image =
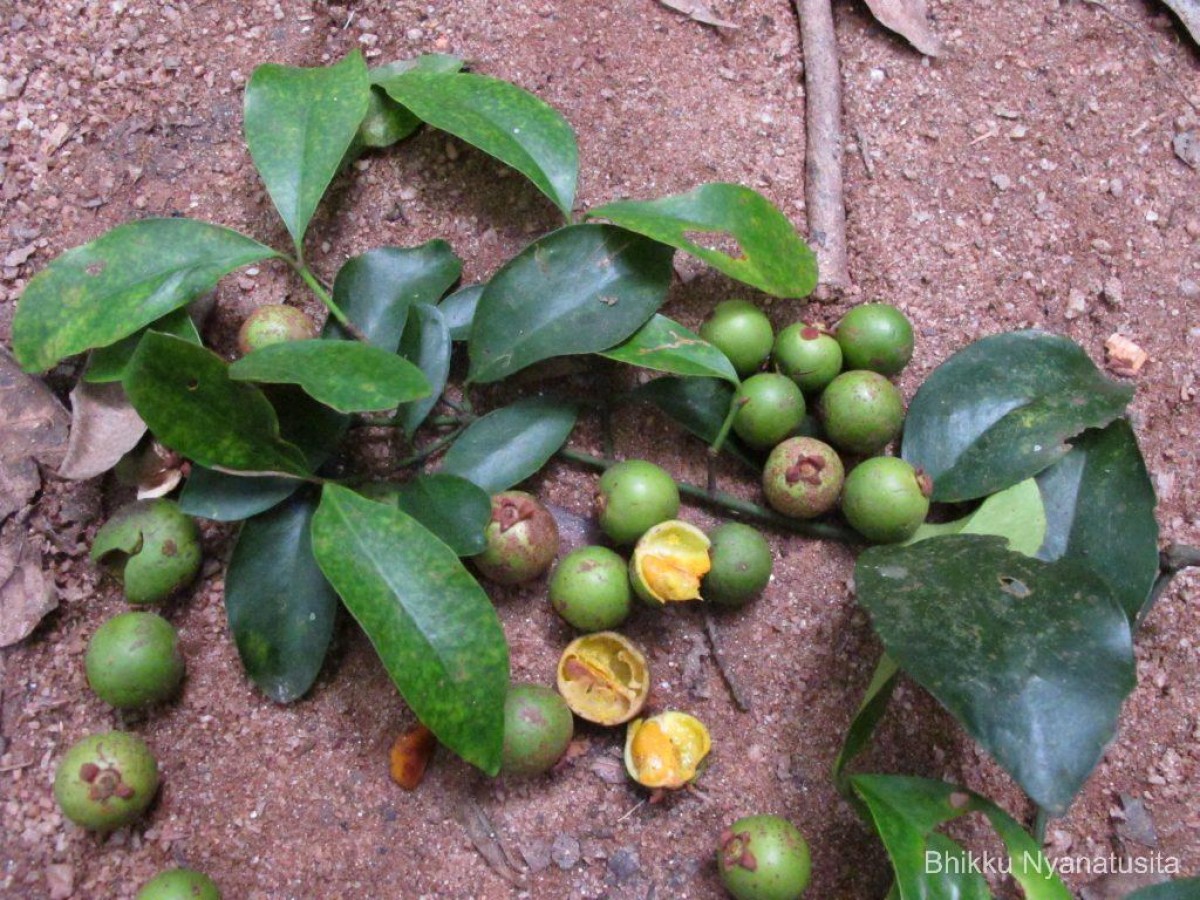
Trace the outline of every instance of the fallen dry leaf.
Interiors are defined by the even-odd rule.
[[[406,790],[411,791],[417,789],[423,779],[426,768],[438,743],[431,730],[419,723],[398,736],[390,750],[389,759],[389,769],[392,780]]]
[[[40,381],[24,373],[6,350],[0,347],[0,523],[25,506],[36,493],[41,483],[37,464],[57,465],[62,458],[66,448],[68,418],[67,413],[49,389]]]
[[[921,53],[933,57],[941,56],[944,52],[944,48],[940,40],[933,31],[929,23],[925,0],[866,0],[868,7],[879,22],[889,29],[901,35]]]
[[[658,0],[661,4],[671,9],[684,14],[697,22],[719,28],[732,29],[737,30],[739,26],[729,21],[722,19],[715,15],[707,5],[699,0]]]
[[[71,392],[72,415],[69,441],[65,457],[57,473],[61,477],[76,480],[86,480],[108,471],[127,453],[135,447],[146,430],[146,426],[129,402],[120,383],[93,384],[81,380]]]
[[[26,523],[20,516],[9,519],[0,532],[0,649],[25,639],[32,632],[46,615],[58,606],[56,588],[43,572],[41,552],[29,539]]]
[[[1182,22],[1196,43],[1200,45],[1200,0],[1164,0],[1167,6],[1171,8]]]

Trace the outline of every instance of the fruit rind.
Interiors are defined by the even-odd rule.
[[[178,647],[178,634],[168,621],[154,613],[142,611],[131,611],[112,617],[99,627],[90,640],[85,657],[85,671],[90,687],[106,703],[121,709],[135,709],[167,700],[176,692],[184,674],[184,661]]]
[[[563,651],[556,672],[558,690],[573,713],[590,722],[607,726],[623,724],[638,715],[644,707],[650,691],[650,672],[645,656],[633,642],[617,632],[605,631],[581,636],[570,643]]]
[[[118,509],[97,532],[91,550],[91,559],[102,566],[123,585],[126,599],[136,605],[161,602],[191,582],[199,571],[202,559],[199,530],[194,520],[182,512],[174,501],[161,499],[137,501]]]

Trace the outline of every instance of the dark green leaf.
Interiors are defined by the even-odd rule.
[[[244,111],[245,138],[253,160],[280,215],[292,237],[298,254],[309,222],[349,148],[368,109],[370,86],[366,65],[360,52],[355,50],[339,63],[327,67],[298,68],[269,64],[255,68],[245,90]]]
[[[290,478],[270,476],[254,477],[224,473],[193,464],[178,502],[186,514],[218,521],[240,521],[272,508],[303,486],[303,482]],[[281,436],[304,452],[311,470],[317,471],[331,455],[345,432],[347,421],[345,417],[322,405],[292,385],[272,385],[264,391],[278,415]]]
[[[431,387],[430,393],[423,399],[405,405],[398,414],[406,435],[410,438],[436,405],[445,387],[449,373],[451,358],[451,340],[449,331],[438,308],[425,304],[416,304],[410,310],[410,320],[401,341],[400,354],[420,369]]]
[[[981,813],[987,818],[1007,850],[1012,877],[1022,886],[1026,900],[1071,900],[1071,895],[1033,839],[1010,816],[986,798],[957,786],[920,778],[883,775],[857,775],[850,778],[853,789],[866,804],[894,868],[900,900],[966,900],[973,897],[988,900],[992,897],[977,858],[974,870],[962,847],[934,830],[968,813]]]
[[[1087,428],[1102,427],[1120,415],[1132,396],[1132,388],[1104,377],[1081,348],[1067,339],[1033,330],[995,335],[972,344],[939,366],[918,391],[908,412],[903,439],[903,457],[911,463],[923,467],[934,480],[934,501],[970,500],[1001,490],[1044,470],[1071,450],[1067,441]]]
[[[159,441],[202,466],[237,471],[305,475],[309,469],[302,451],[280,438],[277,415],[262,391],[251,385],[230,380],[226,363],[210,351],[178,338],[151,332],[144,336],[127,367],[123,383],[130,401]]]
[[[416,71],[375,79],[389,96],[431,126],[454,135],[522,173],[568,217],[572,208],[578,171],[578,154],[574,134],[569,124],[557,111],[535,96],[508,82],[480,75],[465,73],[437,73]]]
[[[622,344],[600,354],[610,359],[653,370],[691,377],[720,377],[736,385],[739,380],[733,365],[721,351],[696,334],[663,315],[657,314]]]
[[[139,332],[122,339],[114,344],[92,351],[83,378],[90,383],[105,383],[122,380],[125,368],[144,332]],[[195,324],[186,309],[178,309],[149,325],[148,329],[175,336],[197,345],[203,343]]]
[[[655,313],[664,300],[670,282],[672,252],[668,247],[611,226],[578,225],[562,228],[531,244],[504,266],[486,286],[478,304],[470,337],[470,380],[479,383],[496,381],[546,358],[607,350],[629,337]]]
[[[430,728],[442,744],[492,776],[499,771],[503,741],[503,708],[509,680],[508,650],[501,624],[487,595],[460,562],[454,551],[401,510],[371,501],[337,485],[326,485],[312,528],[313,548],[318,564],[371,641],[396,686],[419,719]]]
[[[229,366],[229,378],[239,381],[298,385],[316,400],[342,413],[383,411],[430,394],[430,384],[417,366],[390,352],[361,342],[319,339],[311,339],[272,344],[253,351]]]
[[[925,541],[909,547],[874,547],[859,556],[855,576],[859,603],[868,610],[887,651],[905,671],[938,699],[1044,809],[1062,815],[1113,737],[1120,705],[1135,683],[1130,625],[1102,579],[1071,559],[1048,563],[1007,550],[1003,538],[959,534]]]
[[[1135,891],[1127,896],[1126,900],[1197,900],[1200,896],[1200,877],[1179,879],[1166,883],[1145,887]]]
[[[469,337],[478,304],[486,284],[476,284],[461,289],[446,297],[438,306],[449,329],[453,341],[466,341]]]
[[[509,488],[537,472],[566,441],[575,423],[577,411],[573,404],[548,398],[530,398],[494,411],[473,422],[454,443],[444,457],[442,471],[469,480],[490,494]]]
[[[491,503],[488,493],[471,482],[454,475],[436,473],[416,477],[404,484],[383,486],[373,498],[383,502],[391,503],[410,515],[454,550],[460,556],[474,556],[486,548],[484,530],[491,516]]]
[[[785,216],[767,199],[751,189],[736,184],[714,183],[701,186],[687,193],[649,201],[617,201],[591,210],[587,216],[607,219],[615,224],[696,256],[727,275],[775,296],[797,298],[809,295],[817,284],[817,269],[814,255]],[[705,235],[715,234],[732,240],[735,246],[729,254],[705,245]]]
[[[333,289],[333,299],[351,321],[357,325],[374,345],[390,352],[398,350],[411,304],[435,304],[445,291],[460,278],[462,262],[444,240],[432,240],[424,244],[410,248],[383,247],[350,259],[338,270]],[[350,338],[331,317],[327,322],[322,335],[327,338]]]
[[[306,488],[275,508],[246,522],[240,531],[225,577],[225,604],[230,627],[246,672],[266,695],[280,704],[296,700],[307,692],[318,675],[332,635],[339,600],[324,577],[313,556],[310,527],[319,499],[315,491]]]
[[[403,106],[391,99],[379,85],[380,81],[411,71],[442,72],[459,72],[463,66],[463,61],[455,57],[442,54],[429,54],[372,68],[368,72],[371,88],[368,108],[354,140],[343,161],[343,166],[367,148],[386,148],[410,136],[421,126],[421,120]]]
[[[695,378],[661,377],[652,380],[635,391],[633,397],[652,404],[688,431],[710,446],[717,438],[733,399],[735,389],[728,381],[714,378]],[[761,472],[761,466],[755,462],[733,435],[729,435],[722,447],[722,452],[728,452],[749,468]]]
[[[886,711],[894,688],[899,667],[886,653],[881,655],[875,671],[844,739],[843,745],[833,766],[833,781],[839,792],[849,800],[855,799],[845,769],[867,746],[876,727]]]
[[[223,276],[240,267],[275,256],[277,252],[237,232],[222,227],[182,218],[140,220],[119,226],[94,241],[61,254],[30,281],[20,299],[12,324],[13,352],[24,369],[41,372],[72,355],[117,342],[183,306],[212,287]]]
[[[990,496],[972,513],[957,520],[941,523],[924,523],[906,543],[911,544],[934,537],[953,534],[981,534],[1001,536],[1008,541],[1010,549],[1028,556],[1035,556],[1042,545],[1047,533],[1047,512],[1035,479],[1027,479],[1011,487]]]
[[[1067,455],[1036,479],[1047,511],[1049,526],[1045,541],[1037,555],[1043,560],[1073,559],[1105,580],[1132,623],[1136,619],[1148,598],[1159,569],[1155,492],[1129,421],[1120,418],[1102,430],[1085,431]]]

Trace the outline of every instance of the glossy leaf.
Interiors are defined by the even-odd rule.
[[[425,304],[417,304],[410,308],[409,321],[401,341],[400,355],[416,366],[423,374],[430,386],[430,393],[423,399],[406,404],[398,411],[398,417],[406,434],[410,439],[436,405],[443,392],[449,375],[452,349],[449,330],[438,307]]]
[[[600,354],[609,359],[649,369],[683,376],[722,378],[734,384],[740,383],[736,371],[725,354],[693,332],[663,315],[656,314],[626,341]]]
[[[144,331],[126,337],[114,344],[92,351],[83,378],[88,383],[107,383],[121,380],[128,362],[142,336]],[[177,309],[150,325],[148,329],[175,336],[201,346],[202,341],[195,324],[186,309]]]
[[[30,281],[20,299],[12,324],[13,351],[20,365],[28,371],[42,371],[75,354],[113,344],[173,312],[214,286],[221,277],[240,267],[278,255],[275,251],[233,230],[185,218],[144,219],[121,225],[91,242],[63,253]]]
[[[574,134],[568,122],[555,110],[537,97],[506,81],[475,74],[463,73],[452,74],[415,71],[376,79],[376,83],[393,99],[431,126],[456,136],[522,173],[568,217],[572,209],[578,172],[578,153]]]
[[[733,400],[734,386],[723,379],[702,378],[660,377],[652,380],[635,391],[633,397],[652,404],[681,426],[710,446],[718,435]],[[761,468],[740,444],[735,436],[730,435],[722,446],[722,452],[728,452],[749,468],[759,472]]]
[[[303,475],[309,470],[302,451],[281,438],[276,413],[263,393],[256,387],[229,379],[227,364],[212,352],[175,337],[150,332],[144,336],[128,365],[123,383],[131,403],[159,441],[200,465],[234,471]]]
[[[1042,807],[1054,815],[1062,815],[1113,737],[1120,705],[1135,683],[1130,623],[1103,581],[1073,559],[1047,563],[1007,550],[1001,537],[958,535],[924,541],[909,547],[873,547],[860,555],[854,573],[859,602],[869,613],[890,657],[940,701]]]
[[[843,745],[836,759],[832,770],[834,783],[840,793],[849,800],[855,800],[845,769],[867,746],[876,727],[886,711],[900,670],[897,664],[886,653],[881,655],[875,671],[843,741]]]
[[[469,338],[477,307],[486,285],[477,284],[465,287],[447,296],[438,306],[441,311],[453,341],[464,341]]]
[[[375,249],[347,261],[338,272],[333,289],[333,300],[363,332],[372,344],[390,352],[398,349],[411,306],[415,304],[435,304],[445,291],[460,278],[462,262],[444,240],[432,240],[424,244],[410,248],[386,247]],[[323,337],[349,339],[349,335],[330,317],[323,332]]]
[[[1050,521],[1045,541],[1037,555],[1043,560],[1074,559],[1105,581],[1129,618],[1134,623],[1148,598],[1159,569],[1158,536],[1155,492],[1129,421],[1120,418],[1104,429],[1084,432],[1064,458],[1038,476],[1037,482]]]
[[[508,650],[501,624],[487,595],[451,549],[402,510],[366,499],[337,485],[326,485],[312,528],[313,547],[317,562],[371,642],[396,686],[422,723],[431,729],[443,745],[492,776],[499,771],[503,741],[503,708],[509,680]]]
[[[898,896],[903,900],[965,900],[971,898],[991,899],[992,895],[981,872],[972,870],[959,844],[937,833],[936,829],[970,812],[984,815],[1000,838],[1008,855],[1012,877],[1020,884],[1027,900],[1071,900],[1071,893],[1054,872],[1053,867],[1032,838],[1009,815],[986,798],[958,786],[921,778],[886,775],[857,775],[850,778],[854,792],[866,803],[871,820],[883,841],[895,873]]]
[[[572,403],[548,398],[531,398],[522,400],[487,414],[471,424],[454,443],[445,455],[441,471],[467,479],[491,494],[512,487],[538,471],[567,440],[576,421],[577,409]]]
[[[342,413],[388,410],[430,394],[429,382],[418,368],[403,358],[374,346],[355,341],[312,339],[272,344],[253,351],[229,366],[229,377],[238,381],[297,385],[316,400]]]
[[[225,473],[194,464],[178,500],[181,510],[190,515],[217,521],[240,521],[270,509],[296,492],[304,483],[293,478],[270,476],[251,477]],[[312,399],[293,385],[272,385],[264,390],[277,414],[281,436],[303,452],[311,470],[316,472],[332,454],[345,432],[347,421],[345,417]]]
[[[404,107],[391,99],[379,85],[380,81],[409,71],[458,72],[463,68],[463,60],[443,54],[429,54],[376,67],[368,71],[371,88],[368,109],[347,155],[351,158],[356,157],[366,148],[383,148],[388,147],[410,136],[421,126],[421,120]]]
[[[308,224],[367,113],[370,88],[366,65],[359,50],[332,66],[313,68],[296,68],[267,63],[255,69],[245,89],[244,110],[245,138],[253,160],[284,223],[292,237],[298,256]]]
[[[1047,533],[1047,511],[1036,481],[1027,479],[1011,487],[990,496],[974,511],[966,516],[950,522],[921,524],[914,536],[905,543],[911,544],[934,537],[955,534],[980,534],[1002,536],[1008,541],[1010,549],[1028,556],[1035,556],[1042,545]]]
[[[565,227],[534,242],[504,266],[486,286],[477,308],[469,342],[470,380],[479,383],[496,381],[547,358],[607,350],[631,336],[655,313],[664,300],[670,282],[672,250],[662,245],[610,226],[580,225]]]
[[[1145,887],[1135,891],[1127,896],[1126,900],[1196,900],[1200,895],[1200,877],[1175,879],[1170,882]]]
[[[385,486],[374,499],[395,505],[415,519],[454,550],[460,556],[474,556],[486,548],[484,530],[491,517],[491,502],[488,493],[470,481],[454,475],[435,473],[427,475],[422,474],[403,484]]]
[[[285,704],[304,696],[318,676],[331,639],[339,600],[317,565],[313,555],[310,527],[318,502],[318,493],[307,487],[287,501],[245,523],[239,532],[225,578],[225,603],[230,629],[247,674],[270,699]]]
[[[618,201],[595,208],[588,213],[589,218],[604,218],[615,224],[691,254],[729,276],[775,296],[797,298],[809,295],[817,284],[817,269],[815,257],[789,220],[766,198],[749,188],[737,184],[713,183],[700,186],[690,192],[649,201]],[[732,255],[705,244],[708,234],[733,240],[737,247]]]
[[[938,367],[917,392],[904,423],[903,458],[924,468],[934,481],[934,501],[966,501],[999,491],[1046,469],[1071,450],[1067,441],[1088,428],[1102,427],[1120,415],[1132,396],[1133,387],[1110,380],[1099,372],[1083,350],[1068,339],[1032,330],[994,335],[968,346]]]

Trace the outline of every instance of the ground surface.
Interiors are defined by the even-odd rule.
[[[878,650],[850,595],[851,555],[840,547],[773,535],[777,576],[758,605],[720,623],[732,667],[751,693],[753,712],[737,713],[703,650],[701,620],[687,611],[635,620],[628,632],[649,649],[658,705],[690,709],[710,724],[716,749],[701,795],[684,794],[656,807],[613,770],[616,735],[581,728],[582,754],[555,776],[519,785],[491,784],[443,753],[418,791],[407,795],[387,780],[387,746],[411,719],[361,635],[344,623],[325,672],[307,700],[283,709],[262,698],[244,678],[223,617],[221,571],[231,532],[208,529],[205,579],[169,612],[182,633],[190,673],[180,701],[131,724],[157,751],[166,786],[146,822],[102,841],[63,823],[49,795],[53,766],[69,741],[118,721],[85,687],[81,659],[88,635],[124,602],[85,562],[91,531],[120,498],[98,483],[75,485],[49,479],[30,522],[46,538],[63,604],[28,641],[0,654],[0,896],[127,897],[159,867],[182,862],[210,872],[232,898],[410,896],[717,897],[712,845],[724,822],[755,810],[789,815],[814,846],[813,898],[881,898],[890,882],[883,852],[832,790],[827,773]],[[241,141],[241,87],[259,61],[320,65],[361,46],[377,63],[433,50],[460,54],[482,71],[534,90],[565,113],[578,132],[583,160],[579,204],[660,195],[719,179],[758,187],[803,228],[803,97],[796,20],[786,0],[717,3],[742,28],[720,35],[648,0],[420,3],[190,2],[8,2],[0,2],[0,339],[7,340],[14,302],[28,278],[54,256],[133,216],[186,213],[284,242]],[[837,3],[845,99],[851,263],[862,298],[886,297],[919,323],[918,354],[901,382],[907,392],[952,351],[985,334],[1033,325],[1069,335],[1101,361],[1106,337],[1121,331],[1151,354],[1136,382],[1135,425],[1161,497],[1163,540],[1199,543],[1200,175],[1174,156],[1170,140],[1200,106],[1200,54],[1150,0],[997,3],[933,0],[930,10],[951,54],[931,65],[872,22],[861,3]],[[1114,849],[1118,794],[1141,798],[1157,826],[1158,850],[1200,870],[1200,669],[1197,577],[1178,578],[1138,638],[1140,685],[1126,706],[1118,739],[1068,816],[1049,828],[1054,851],[1093,855]],[[555,218],[536,192],[456,141],[425,133],[338,183],[312,233],[313,266],[329,277],[347,256],[386,243],[409,245],[444,236],[465,260],[464,282],[481,280]],[[1026,818],[1031,812],[1010,783],[918,689],[903,686],[866,767],[962,780]],[[550,614],[542,585],[494,594],[512,646],[514,677],[548,683],[568,630]],[[617,419],[618,453],[652,458],[691,481],[703,477],[702,448],[640,408]],[[301,288],[270,267],[225,281],[208,337],[225,347],[241,318],[258,303],[305,299]],[[529,869],[516,887],[500,880],[470,843],[459,819],[476,802]],[[735,286],[688,266],[668,310],[693,326]],[[586,516],[595,476],[558,463],[533,485],[560,506]],[[808,315],[831,323],[844,307],[768,306],[778,326]],[[727,471],[722,484],[752,497],[757,489]],[[590,424],[576,445],[597,449]]]

